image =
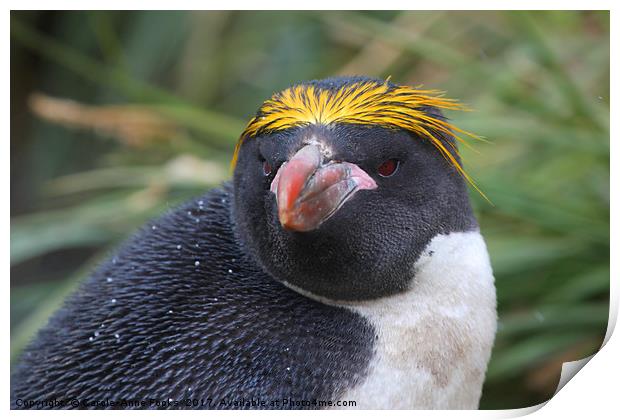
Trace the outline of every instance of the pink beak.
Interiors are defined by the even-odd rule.
[[[286,229],[303,232],[314,230],[332,215],[359,190],[369,190],[378,187],[375,182],[369,175],[356,165],[348,162],[330,162],[322,165],[322,155],[317,145],[307,145],[302,148],[287,162],[280,167],[271,185],[271,191],[275,193],[278,207],[278,214],[281,225]]]

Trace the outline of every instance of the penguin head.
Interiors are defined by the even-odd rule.
[[[455,128],[442,117],[440,108],[458,108],[455,102],[424,91],[367,78],[338,78],[303,83],[276,94],[262,106],[243,134],[235,152],[233,220],[240,240],[267,273],[302,293],[337,301],[356,301],[380,298],[405,291],[412,286],[416,262],[431,240],[438,234],[471,230],[477,227],[469,202],[465,175],[456,151],[456,139],[451,133]]]

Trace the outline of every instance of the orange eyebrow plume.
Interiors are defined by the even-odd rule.
[[[465,106],[456,100],[443,97],[443,92],[435,90],[424,90],[407,86],[402,86],[371,80],[348,83],[336,90],[323,88],[313,85],[297,85],[275,94],[262,104],[256,116],[249,121],[236,146],[230,167],[235,167],[241,145],[248,139],[264,134],[312,124],[328,126],[334,124],[376,125],[388,128],[403,129],[430,141],[440,153],[484,198],[488,200],[457,160],[458,152],[456,148],[448,149],[439,138],[442,134],[454,136],[459,142],[468,145],[461,135],[480,140],[479,136],[458,128],[446,120],[428,114],[425,110],[430,107],[446,110],[469,110]]]

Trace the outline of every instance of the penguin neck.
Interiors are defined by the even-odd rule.
[[[411,274],[410,286],[406,291],[389,296],[374,299],[362,300],[335,300],[314,294],[286,281],[282,281],[287,287],[304,296],[328,305],[348,308],[357,312],[367,312],[374,310],[386,316],[390,314],[401,314],[402,305],[407,306],[409,302],[434,302],[441,306],[445,306],[447,302],[459,306],[458,301],[452,301],[461,294],[466,295],[466,289],[479,286],[483,288],[493,287],[493,276],[485,243],[476,226],[474,230],[466,232],[454,232],[447,234],[438,234],[429,243],[419,257]],[[474,277],[481,279],[474,284],[467,284],[465,278]]]
[[[367,378],[342,398],[355,399],[370,407],[413,408],[477,408],[482,386],[496,330],[496,300],[493,276],[485,243],[479,231],[438,234],[427,246],[416,263],[408,291],[384,298],[355,302],[334,301],[310,295],[302,291],[298,292],[329,305],[345,307],[367,319],[375,328],[377,339],[375,354]]]

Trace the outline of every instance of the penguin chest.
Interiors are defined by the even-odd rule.
[[[377,339],[367,375],[355,388],[348,391],[341,399],[356,400],[357,408],[426,409],[473,409],[478,407],[482,386],[496,331],[496,303],[494,281],[484,241],[477,231],[437,236],[429,245],[417,264],[412,287],[405,293],[356,305],[353,309],[368,320],[375,328]]]

